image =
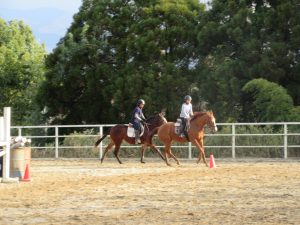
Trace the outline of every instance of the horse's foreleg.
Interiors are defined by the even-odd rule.
[[[106,148],[103,154],[101,160],[101,162],[102,164],[107,153],[114,145],[113,141],[112,143],[111,141]]]
[[[195,139],[196,140],[193,140],[194,145],[198,148],[199,152],[199,156],[197,162],[198,164],[201,160],[201,156],[202,157],[204,162],[207,167],[208,167],[208,165],[206,161],[205,155],[205,151],[203,145],[203,143],[202,142]]]
[[[165,159],[162,154],[160,150],[153,144],[151,145],[151,149],[156,151],[162,159],[163,160],[165,161]],[[154,151],[153,150],[153,152],[154,152]]]
[[[119,155],[120,145],[116,145],[114,152],[114,154],[119,163],[122,164],[122,163],[118,155]]]
[[[143,144],[141,147],[141,163],[145,163],[144,158],[144,154],[147,147],[147,144]]]
[[[180,165],[179,161],[176,157],[171,151],[171,149],[169,153],[172,158],[176,161],[177,165]]]

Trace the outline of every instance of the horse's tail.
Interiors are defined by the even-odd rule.
[[[110,131],[110,129],[106,132],[105,133],[100,139],[98,139],[95,143],[95,147],[97,147],[100,143],[101,141],[105,139],[108,135]]]

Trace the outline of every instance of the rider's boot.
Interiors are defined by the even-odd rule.
[[[184,131],[184,136],[185,136],[188,142],[190,142],[187,130]]]
[[[140,134],[138,130],[135,130],[135,144],[140,144],[141,142],[140,138]]]

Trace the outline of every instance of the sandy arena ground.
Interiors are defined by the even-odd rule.
[[[148,159],[146,164],[139,164],[138,159],[133,161],[127,161],[121,166],[114,160],[105,161],[102,165],[97,160],[85,160],[33,161],[31,175],[33,180],[29,183],[9,184],[0,183],[0,224],[6,225],[23,224],[78,224],[210,224],[300,224],[300,161],[238,162],[216,160],[218,168],[210,169],[192,162],[182,162],[182,166],[176,166],[172,160],[174,167],[168,167],[161,161],[155,161]]]

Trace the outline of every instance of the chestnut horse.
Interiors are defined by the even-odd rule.
[[[212,112],[195,112],[193,116],[190,121],[190,128],[188,131],[188,136],[190,141],[198,148],[199,152],[199,157],[197,163],[199,163],[202,157],[207,167],[208,165],[205,158],[205,153],[203,145],[204,127],[207,123],[212,132],[216,132],[217,128],[214,116]],[[172,141],[181,142],[188,142],[188,140],[179,136],[175,133],[174,124],[173,122],[168,122],[158,128],[158,136],[161,142],[163,142],[165,147],[164,150],[165,160],[167,165],[170,166],[170,164],[168,161],[168,156],[172,157],[177,163],[179,166],[179,162],[171,150],[171,145]]]
[[[105,139],[107,135],[110,135],[110,142],[107,146],[101,159],[101,163],[103,163],[103,161],[108,151],[115,146],[114,153],[115,156],[120,164],[122,164],[121,160],[119,158],[119,152],[122,141],[124,140],[130,144],[135,144],[135,138],[129,137],[127,135],[127,131],[128,125],[120,124],[117,125],[113,127],[106,133],[95,143],[95,147],[97,147],[103,139]],[[145,128],[144,133],[140,138],[142,147],[141,158],[141,163],[145,163],[144,160],[144,153],[147,147],[150,146],[152,150],[154,149],[160,156],[164,161],[164,158],[161,153],[159,149],[157,149],[155,145],[150,143],[154,134],[156,134],[157,130],[158,127],[162,125],[167,123],[167,121],[163,114],[164,113],[159,113],[154,116],[150,117],[146,120],[146,124]]]

